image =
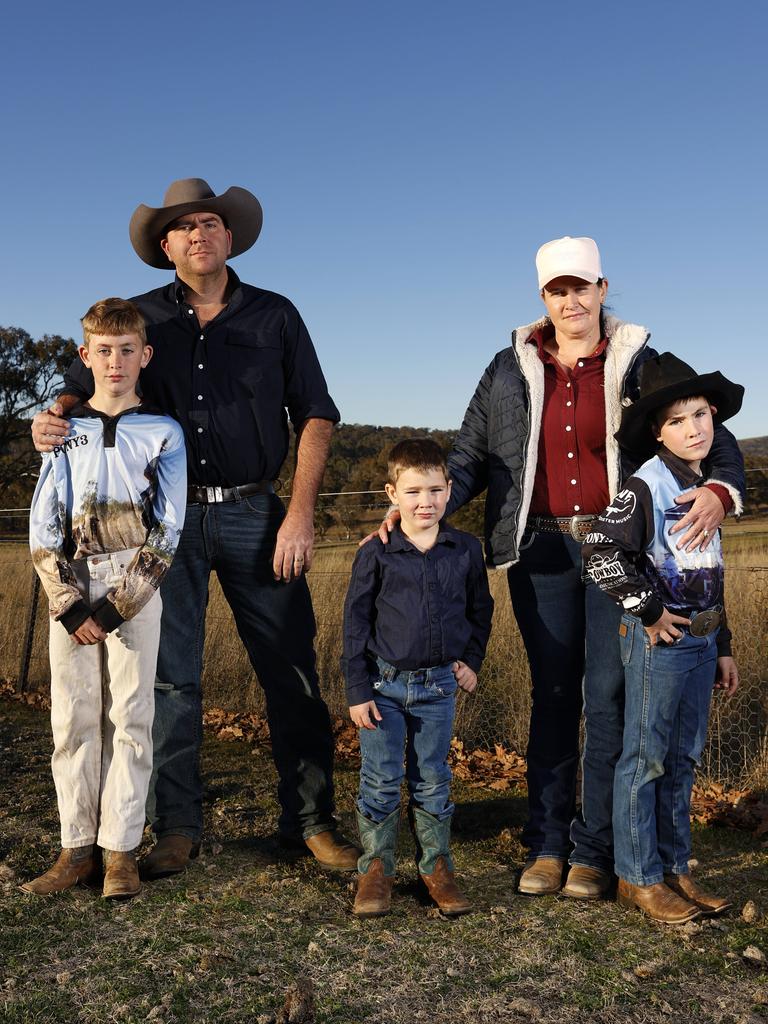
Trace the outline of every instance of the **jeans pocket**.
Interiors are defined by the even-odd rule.
[[[622,664],[625,668],[629,665],[631,659],[636,628],[640,621],[624,615],[621,620],[619,631],[620,647],[620,652]]]
[[[258,494],[243,497],[240,502],[240,505],[256,515],[266,518],[283,518],[285,510],[281,499],[274,493]]]
[[[435,679],[428,680],[425,685],[425,690],[432,695],[439,698],[449,697],[456,694],[458,687],[455,676],[451,670],[450,674],[442,675]]]

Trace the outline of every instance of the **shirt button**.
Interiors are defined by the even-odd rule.
[[[572,403],[570,400],[566,402],[566,406],[569,407],[573,404]]]
[[[201,370],[204,368],[204,364],[198,364],[198,369],[202,369]]]
[[[580,367],[583,367],[584,364],[583,361],[578,361],[578,364],[576,364]]]
[[[204,400],[202,395],[198,395],[197,398],[200,401]]]
[[[580,510],[580,506],[578,505],[574,505],[574,511],[578,512]]]
[[[191,315],[193,315],[193,311],[194,312],[192,308],[189,308],[188,310],[188,314]]]
[[[577,481],[576,479],[571,479],[570,483],[573,485],[576,485]]]
[[[205,465],[206,463],[206,458],[205,460],[204,458],[200,460],[200,464],[202,465]]]
[[[570,388],[571,387],[571,383],[569,381],[566,385],[567,388]]]
[[[574,457],[574,453],[568,451],[567,456],[570,460],[571,459]]]
[[[199,340],[204,340],[204,334],[202,334],[199,336]]]
[[[573,428],[569,425],[568,425],[565,427],[566,431],[571,431],[572,429]]]
[[[202,433],[203,432],[203,428],[202,427],[198,427],[197,430],[198,433]]]

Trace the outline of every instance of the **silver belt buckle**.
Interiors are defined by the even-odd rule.
[[[707,636],[720,626],[722,618],[722,608],[716,607],[692,614],[689,629],[690,634],[699,638]]]
[[[205,487],[208,503],[217,503],[223,501],[223,492],[221,487]]]
[[[570,518],[569,530],[571,537],[577,542],[583,542],[585,535],[578,530],[579,524],[593,519],[593,516],[579,515],[575,515]]]

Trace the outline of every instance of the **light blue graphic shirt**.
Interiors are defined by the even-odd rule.
[[[72,411],[70,435],[45,456],[32,503],[30,519],[30,545],[33,563],[47,594],[51,617],[61,621],[71,634],[91,615],[108,632],[134,616],[154,594],[171,563],[183,527],[186,505],[186,455],[182,429],[173,419],[145,406],[137,406],[112,417],[81,404]],[[139,548],[119,586],[93,609],[79,589],[70,562],[90,556],[133,548]]]

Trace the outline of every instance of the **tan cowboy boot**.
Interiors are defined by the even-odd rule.
[[[22,891],[37,895],[47,895],[67,890],[81,883],[86,884],[93,881],[99,877],[98,865],[94,855],[94,845],[89,845],[84,847],[63,849],[54,865],[42,875],[20,886]]]
[[[658,922],[672,924],[681,924],[700,916],[701,912],[697,906],[678,895],[662,882],[646,886],[635,886],[619,878],[617,894],[617,903],[624,908],[637,908]]]
[[[604,870],[589,866],[579,864],[571,866],[567,876],[566,882],[561,891],[563,895],[575,899],[593,900],[604,899],[607,895],[613,883],[613,874]]]
[[[705,915],[717,915],[734,906],[733,902],[705,891],[694,881],[690,874],[682,874],[680,875],[664,875],[664,882],[672,891],[696,905]]]
[[[118,851],[104,850],[104,856],[106,868],[104,879],[102,896],[107,899],[118,899],[129,898],[139,893],[141,886],[139,878],[137,861],[134,851]]]
[[[326,869],[338,871],[355,871],[362,851],[334,829],[321,832],[306,839],[305,844],[320,865]]]
[[[565,864],[565,859],[550,857],[538,857],[527,862],[524,867],[518,883],[518,890],[521,894],[535,896],[553,894],[559,892],[562,886],[562,881]]]

